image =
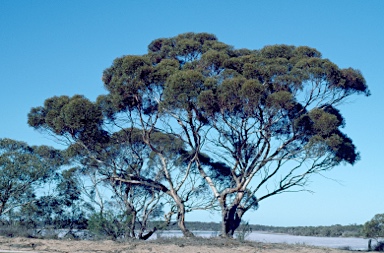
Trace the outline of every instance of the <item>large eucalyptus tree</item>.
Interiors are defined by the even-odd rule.
[[[52,104],[47,100],[44,108],[33,109],[30,114],[30,125],[39,128],[49,128],[53,133],[72,138],[85,135],[85,140],[100,142],[105,127],[88,127],[87,123],[100,126],[99,121],[108,119],[115,129],[140,129],[143,141],[157,159],[163,178],[168,184],[166,192],[174,199],[178,208],[179,226],[183,227],[186,201],[192,194],[200,182],[195,176],[199,175],[211,192],[211,198],[206,198],[208,202],[213,201],[222,214],[222,235],[232,237],[246,211],[257,208],[260,201],[280,193],[305,189],[310,176],[330,169],[341,163],[354,164],[360,157],[351,139],[340,130],[346,123],[337,107],[353,94],[370,94],[362,74],[353,68],[341,69],[329,60],[321,57],[321,53],[314,48],[279,45],[267,46],[259,50],[236,49],[219,41],[214,35],[203,33],[188,33],[169,38],[155,39],[149,46],[147,54],[138,56],[128,55],[117,58],[103,74],[103,81],[109,94],[99,97],[96,104],[100,110],[94,120],[83,119],[84,106],[70,111],[55,109],[61,106],[60,101]],[[182,143],[183,162],[180,170],[169,170],[176,161],[170,158],[169,142],[156,142],[153,137],[160,134],[173,139],[172,143]],[[78,125],[74,128],[65,121],[73,118]],[[181,191],[190,192],[185,199],[179,197]],[[157,182],[151,182],[152,186],[161,187]],[[117,176],[120,181],[128,180]],[[138,180],[142,185],[145,180]]]
[[[353,164],[360,158],[351,139],[340,131],[345,122],[337,107],[350,96],[356,94],[370,94],[362,74],[353,68],[342,69],[327,59],[323,59],[317,50],[306,46],[297,47],[284,45],[267,46],[260,50],[236,49],[217,40],[215,35],[187,33],[171,38],[157,39],[150,44],[148,54],[141,56],[124,56],[115,60],[112,66],[104,72],[103,80],[109,93],[110,115],[117,118],[121,112],[128,113],[137,124],[171,134],[183,140],[190,153],[190,160],[210,188],[222,212],[223,236],[232,236],[245,212],[258,206],[259,202],[269,197],[283,192],[300,190],[306,186],[309,176],[330,169],[343,162]]]

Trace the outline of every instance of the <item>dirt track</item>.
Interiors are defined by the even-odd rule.
[[[233,240],[215,239],[217,238],[207,239],[202,238],[190,239],[178,238],[156,241],[146,241],[148,242],[138,241],[119,242],[111,241],[88,241],[66,240],[35,239],[25,238],[12,238],[0,237],[0,252],[38,252],[42,253],[51,252],[69,252],[89,253],[96,252],[119,253],[177,253],[181,252],[186,253],[190,252],[199,253],[231,253],[235,252],[250,253],[262,252],[269,253],[292,253],[296,252],[303,253],[344,253],[353,251],[314,247],[301,245],[273,244],[249,242],[241,243],[237,241]]]

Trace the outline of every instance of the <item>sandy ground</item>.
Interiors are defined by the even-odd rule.
[[[209,239],[200,238],[190,239],[180,238],[164,239],[153,241],[128,241],[124,242],[106,241],[94,241],[66,240],[19,238],[14,238],[0,237],[0,252],[38,252],[42,253],[49,252],[72,252],[87,253],[96,252],[119,253],[187,253],[191,252],[198,253],[231,253],[235,252],[248,253],[257,253],[261,252],[270,253],[292,253],[296,252],[301,253],[344,253],[352,251],[324,248],[300,245],[277,244],[273,244],[250,242],[239,243],[238,241],[213,238]]]

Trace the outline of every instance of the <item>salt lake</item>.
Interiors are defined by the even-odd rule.
[[[367,250],[368,243],[368,239],[361,238],[347,237],[324,237],[302,236],[297,236],[285,234],[277,234],[262,232],[251,232],[246,238],[246,240],[269,243],[276,243],[299,244],[317,246],[323,247],[338,248],[348,248],[354,250]],[[177,231],[162,231],[151,238],[155,239],[158,237],[180,237],[182,236],[181,232]],[[207,237],[214,237],[218,235],[218,233],[213,231],[193,231],[196,236]]]

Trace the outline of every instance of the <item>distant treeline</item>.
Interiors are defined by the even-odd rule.
[[[294,235],[308,236],[331,237],[358,237],[362,236],[362,231],[363,225],[352,224],[350,225],[345,225],[335,224],[337,225],[325,226],[308,226],[286,227],[279,227],[259,225],[250,225],[253,231],[261,231],[277,233],[282,233]]]
[[[293,227],[271,226],[250,224],[246,224],[251,228],[252,231],[260,231],[274,233],[281,233],[293,235],[307,236],[330,237],[358,237],[363,236],[362,233],[363,225],[354,224],[348,225],[342,225],[338,224],[329,226],[299,226]],[[189,229],[193,231],[220,231],[221,224],[213,222],[186,222]],[[178,230],[177,224],[175,223],[165,228],[168,230]]]

